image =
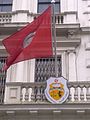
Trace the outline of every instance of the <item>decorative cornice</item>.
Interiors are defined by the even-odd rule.
[[[85,109],[83,110],[89,110],[90,112],[90,103],[68,103],[64,104],[66,103],[62,104],[58,104],[44,103],[39,103],[41,104],[37,103],[33,104],[35,103],[32,104],[12,104],[14,105],[10,104],[11,105],[7,104],[6,105],[4,104],[5,105],[0,105],[0,111],[4,111],[2,112],[7,111],[19,111],[17,112],[24,111],[29,111],[31,110],[35,111],[33,110],[41,111],[45,111],[52,110],[50,111],[55,110],[71,110],[67,112],[69,112],[73,110],[76,110],[74,111],[79,110]]]
[[[64,11],[62,14],[64,15],[69,14],[77,14],[77,11]]]
[[[12,14],[13,15],[19,13],[29,13],[29,10],[15,10],[17,11],[13,11]]]
[[[82,13],[84,14],[90,14],[90,11],[86,11],[84,12]]]
[[[81,31],[87,33],[89,32],[90,34],[90,27],[81,27]]]

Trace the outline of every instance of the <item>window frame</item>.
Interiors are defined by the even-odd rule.
[[[38,59],[35,59],[35,72],[34,72],[34,80],[35,82],[45,82],[49,77],[55,77],[55,57],[50,57],[50,58],[41,58],[40,59],[38,58]],[[58,58],[58,66],[59,66],[58,71],[59,72],[58,74],[60,78],[62,76],[62,55],[61,54],[56,57]],[[40,69],[42,69],[42,68],[45,69],[44,66],[48,66],[48,67],[51,67],[49,69],[46,67],[46,69],[48,69],[47,72],[50,72],[51,71],[51,73],[50,74],[52,74],[53,73],[53,75],[48,75],[47,73],[46,74],[44,73],[45,71],[43,70],[43,71],[40,71]],[[39,77],[41,78],[40,81],[38,80],[39,79]],[[44,63],[41,65],[42,62]],[[38,62],[39,62],[39,65],[38,65]],[[39,68],[39,65],[40,65],[40,68]],[[53,70],[50,69],[53,68]],[[42,81],[42,78],[44,78]],[[40,61],[41,61],[41,64]],[[45,61],[45,64],[44,64]],[[39,61],[37,62],[37,61]],[[47,61],[47,63],[46,62]],[[50,64],[52,64],[50,65]],[[37,69],[39,69],[37,70]],[[39,75],[41,75],[39,76]],[[50,62],[50,63],[49,62]],[[48,64],[49,63],[49,64]],[[46,65],[45,65],[46,64]],[[48,66],[49,65],[49,66]],[[52,66],[51,66],[52,65]],[[38,67],[37,66],[38,66]],[[40,73],[39,72],[40,72]],[[42,73],[42,74],[41,74]],[[44,73],[44,74],[43,73]],[[45,77],[45,78],[44,78]],[[47,79],[46,78],[47,78]]]
[[[41,2],[38,0],[38,7],[37,12],[39,13],[43,11],[39,11],[39,5],[48,5],[48,6],[52,3],[48,1],[44,2]],[[59,5],[59,8],[58,12],[55,13],[60,13],[60,0],[59,0],[54,3],[57,5]]]
[[[12,10],[12,8],[13,0],[10,2],[12,3],[3,3],[3,0],[0,4],[0,12],[7,12],[11,12]],[[3,7],[10,7],[10,10],[6,9],[5,10],[5,11],[3,9]]]

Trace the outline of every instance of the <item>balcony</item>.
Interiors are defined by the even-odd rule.
[[[46,98],[44,92],[44,91],[46,87],[46,82],[41,82],[27,83],[11,82],[7,83],[5,82],[6,80],[6,73],[0,71],[0,104],[4,104],[4,99],[6,100],[5,103],[6,104],[33,104],[31,103],[35,104],[39,104],[37,103],[44,104],[42,103],[46,104],[50,104],[49,103]],[[76,103],[78,104],[85,103],[83,104],[89,103],[90,105],[90,82],[88,81],[83,81],[69,82],[68,80],[69,96],[66,102],[64,103],[67,104],[73,104],[71,103],[76,104]],[[0,66],[1,66],[5,63],[6,59],[6,57],[0,57]],[[8,91],[8,95],[4,98],[5,90]],[[6,90],[5,88],[6,85]]]
[[[6,12],[2,12],[4,13],[0,13],[0,24],[7,23],[12,23],[12,18],[13,12],[8,13],[10,12],[6,13],[8,12]],[[57,14],[55,16],[55,20],[56,24],[60,24],[63,23],[64,19],[63,21],[63,15]],[[37,18],[40,14],[28,14],[28,17],[31,17],[33,20]],[[29,20],[28,19],[28,21],[29,21]]]
[[[4,104],[4,99],[6,100],[5,104],[32,104],[32,103],[36,104],[40,103],[41,104],[46,103],[44,104],[49,104],[49,103],[46,98],[44,92],[44,91],[46,87],[46,82],[39,82],[29,83],[31,82],[27,83],[11,82],[7,83],[5,82],[6,80],[6,73],[0,71],[0,104]],[[83,104],[89,103],[90,105],[90,82],[88,81],[76,81],[72,82],[68,81],[69,96],[66,102],[64,103],[67,104],[73,104],[71,103],[75,104],[78,103],[76,104],[81,104],[85,103]],[[0,57],[0,66],[1,66],[5,63],[6,59],[6,57]],[[5,96],[5,99],[4,97],[5,89],[6,91],[7,90],[9,95]],[[6,86],[6,90],[5,87],[5,85]]]
[[[14,82],[16,83],[6,83],[7,90],[8,90],[10,95],[9,96],[7,99],[6,97],[8,104],[33,104],[31,103],[36,104],[40,104],[38,103],[42,104],[44,103],[45,104],[50,104],[47,100],[45,96],[44,91],[46,87],[46,82],[42,82],[26,83],[18,83]],[[68,86],[69,90],[70,93],[68,98],[66,102],[64,103],[67,104],[72,104],[72,103],[74,104],[79,103],[77,104],[84,103],[90,103],[90,82],[83,81],[81,82],[68,82]]]
[[[49,109],[50,114],[52,111],[52,114],[57,114],[59,110],[60,111],[63,113],[75,114],[79,112],[83,112],[79,114],[85,114],[83,113],[89,112],[90,108],[90,82],[88,81],[78,81],[72,82],[68,81],[69,95],[68,99],[62,104],[52,104],[47,100],[45,96],[44,91],[46,87],[46,82],[23,83],[17,82],[9,82],[5,83],[6,77],[5,72],[1,72],[0,75],[0,108],[0,112],[1,114],[6,113],[10,114],[10,115],[15,113],[16,111],[16,114],[21,114],[21,112],[19,111],[25,112],[26,115],[29,111],[31,113],[44,112],[48,112]],[[2,64],[5,63],[5,58],[1,58],[1,62]],[[7,91],[7,93],[5,96],[5,91]],[[61,112],[60,115],[62,115]]]

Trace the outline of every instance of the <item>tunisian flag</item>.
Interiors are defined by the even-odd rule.
[[[4,70],[6,70],[13,64],[17,63],[21,61],[27,60],[35,58],[38,58],[49,57],[53,55],[52,44],[51,27],[51,6],[47,8],[46,11],[45,11],[37,18],[32,22],[30,23],[19,31],[15,33],[7,38],[3,40],[3,43],[6,49],[9,54],[9,58],[8,56],[6,63],[4,67]]]

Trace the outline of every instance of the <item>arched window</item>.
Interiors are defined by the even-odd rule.
[[[42,12],[43,11],[51,4],[51,0],[38,0],[38,13]],[[55,0],[55,11],[56,13],[60,13],[60,0]]]

